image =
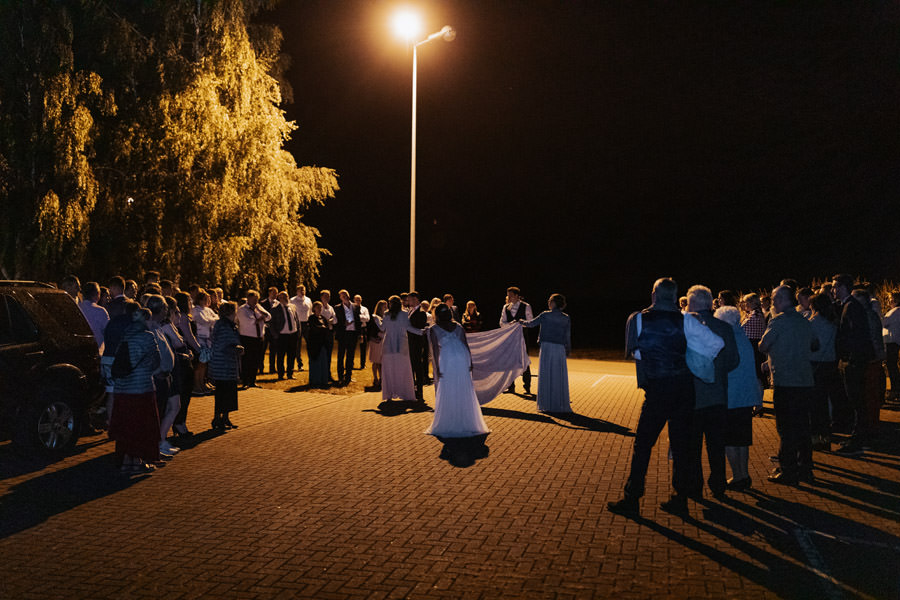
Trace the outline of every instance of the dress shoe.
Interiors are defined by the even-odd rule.
[[[230,420],[230,418],[226,416],[223,420],[223,424],[226,429],[237,429],[238,427],[237,425],[233,424]]]
[[[513,385],[506,389],[504,393],[515,394],[515,386]]]
[[[176,447],[170,444],[165,440],[161,440],[158,445],[160,452],[172,455],[177,454],[181,449]]]
[[[225,426],[223,420],[220,418],[214,418],[211,423],[211,427],[213,430],[221,432],[225,430]]]
[[[685,514],[688,512],[687,497],[682,495],[675,494],[670,497],[670,499],[660,504],[660,508],[666,512],[673,514]]]
[[[771,482],[786,485],[795,485],[799,482],[797,476],[778,469],[776,469],[766,478]]]
[[[735,491],[742,491],[750,488],[752,484],[752,480],[749,476],[738,480],[730,479],[726,484],[727,489]]]
[[[637,497],[625,495],[621,500],[613,502],[607,502],[608,510],[616,514],[627,515],[635,515],[639,514],[639,498]]]

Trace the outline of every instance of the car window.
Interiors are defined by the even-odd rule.
[[[5,296],[5,300],[4,304],[6,313],[6,320],[9,327],[10,341],[6,343],[25,343],[34,342],[39,339],[38,330],[31,318],[25,310],[17,300],[10,296]]]
[[[15,338],[13,334],[6,303],[7,296],[3,295],[0,295],[0,345],[5,345],[13,343]]]
[[[66,332],[84,335],[93,335],[90,328],[77,305],[67,294],[55,293],[32,293],[33,296],[52,317]]]

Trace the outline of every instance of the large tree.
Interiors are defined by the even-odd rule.
[[[295,127],[284,119],[278,80],[280,33],[275,27],[250,23],[253,16],[265,3],[247,0],[184,0],[161,3],[74,0],[56,3],[31,2],[3,4],[1,17],[5,34],[24,33],[18,47],[4,34],[4,45],[16,60],[0,66],[0,192],[4,201],[19,208],[0,220],[0,264],[17,276],[54,277],[73,269],[98,277],[116,271],[131,273],[151,266],[186,280],[255,286],[266,275],[315,281],[323,251],[317,245],[318,232],[300,221],[305,209],[332,196],[338,187],[335,172],[327,168],[299,167],[282,146]],[[23,83],[41,87],[42,107],[30,107]],[[25,39],[25,33],[34,36],[38,49]]]

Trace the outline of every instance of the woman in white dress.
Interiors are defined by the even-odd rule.
[[[566,305],[565,297],[561,294],[553,294],[548,301],[549,310],[543,312],[532,320],[523,322],[524,327],[533,327],[540,326],[539,345],[540,343],[537,407],[539,412],[571,413],[566,357],[571,350],[570,320],[568,315],[562,311]]]
[[[424,330],[414,327],[410,324],[408,316],[402,309],[401,299],[394,294],[388,301],[389,309],[382,321],[381,328],[384,333],[382,344],[381,371],[382,398],[387,402],[395,398],[414,402],[416,399],[409,353],[407,334],[424,335]]]
[[[452,320],[452,314],[448,305],[442,304],[435,308],[436,324],[429,329],[429,336],[433,355],[436,395],[434,418],[430,427],[425,433],[441,437],[470,437],[490,433],[482,414],[475,392],[471,373],[472,367],[471,355],[462,326]]]

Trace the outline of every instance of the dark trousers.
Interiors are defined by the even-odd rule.
[[[412,368],[416,397],[420,399],[423,397],[423,390],[425,383],[427,370],[428,352],[428,344],[424,336],[408,335],[410,363]]]
[[[817,436],[829,436],[831,432],[831,410],[837,410],[837,406],[840,404],[841,384],[840,376],[836,362],[813,362],[814,380],[814,387],[812,393],[810,410],[811,414],[811,434]]]
[[[725,456],[725,436],[727,407],[725,404],[696,409],[693,416],[690,464],[694,470],[694,478],[690,495],[701,495],[703,486],[702,463],[702,448],[705,439],[710,472],[708,483],[710,489],[716,496],[725,492],[726,483]]]
[[[865,427],[861,425],[865,394],[865,375],[867,363],[847,362],[842,365],[841,372],[847,403],[845,408],[847,423],[851,432],[851,436],[854,441],[861,441],[865,434]]]
[[[302,343],[306,340],[307,332],[307,324],[301,321],[300,325],[299,334],[297,337],[297,341],[295,354],[296,362],[296,368],[298,371],[303,369],[302,350]],[[293,372],[293,365],[291,365],[288,370]]]
[[[175,371],[176,378],[175,383],[180,395],[180,409],[173,424],[184,425],[186,421],[187,413],[192,395],[193,386],[194,370],[190,359],[180,359],[176,358],[177,364]]]
[[[773,401],[776,423],[776,429],[780,437],[779,464],[782,471],[791,476],[810,474],[813,468],[812,453],[810,407],[810,399],[813,388],[803,387],[773,386]]]
[[[336,334],[338,344],[337,365],[337,370],[338,380],[342,382],[348,382],[351,378],[354,358],[359,332],[355,331],[343,331]]]
[[[886,346],[886,356],[887,370],[890,380],[890,387],[892,395],[896,397],[900,391],[900,367],[898,367],[898,360],[900,360],[900,344],[894,343],[888,343]]]
[[[324,352],[324,360],[327,377],[329,383],[333,380],[330,369],[331,369],[331,360],[332,352],[335,340],[335,334],[333,329],[329,329],[326,334],[321,352]]]
[[[673,486],[677,494],[688,496],[691,492],[692,480],[697,479],[692,473],[697,470],[691,466],[691,427],[694,410],[694,384],[692,374],[678,377],[648,380],[644,387],[645,397],[635,435],[630,474],[625,489],[626,495],[636,497],[643,496],[648,467],[653,448],[664,426],[668,423],[670,446],[673,456]]]
[[[241,377],[243,385],[255,385],[260,363],[262,359],[264,347],[262,338],[240,335],[241,343],[244,348],[244,353],[241,359]]]
[[[360,369],[364,369],[366,365],[367,348],[368,342],[368,338],[366,332],[362,332],[359,337],[360,359]]]
[[[265,339],[265,345],[262,351],[264,355],[267,348],[268,350],[269,373],[273,373],[276,372],[277,353],[278,343],[278,336],[272,335],[267,335]],[[260,368],[260,372],[262,372],[262,359],[261,357]]]
[[[298,335],[296,332],[288,334],[280,334],[276,343],[277,351],[277,369],[278,377],[281,378],[285,376],[285,361],[287,365],[286,370],[289,377],[293,375],[293,366],[295,361],[298,344],[297,341]]]
[[[883,363],[879,361],[873,361],[866,366],[864,378],[864,397],[859,426],[865,439],[872,439],[877,435],[880,421],[880,411],[886,391],[886,380]]]

